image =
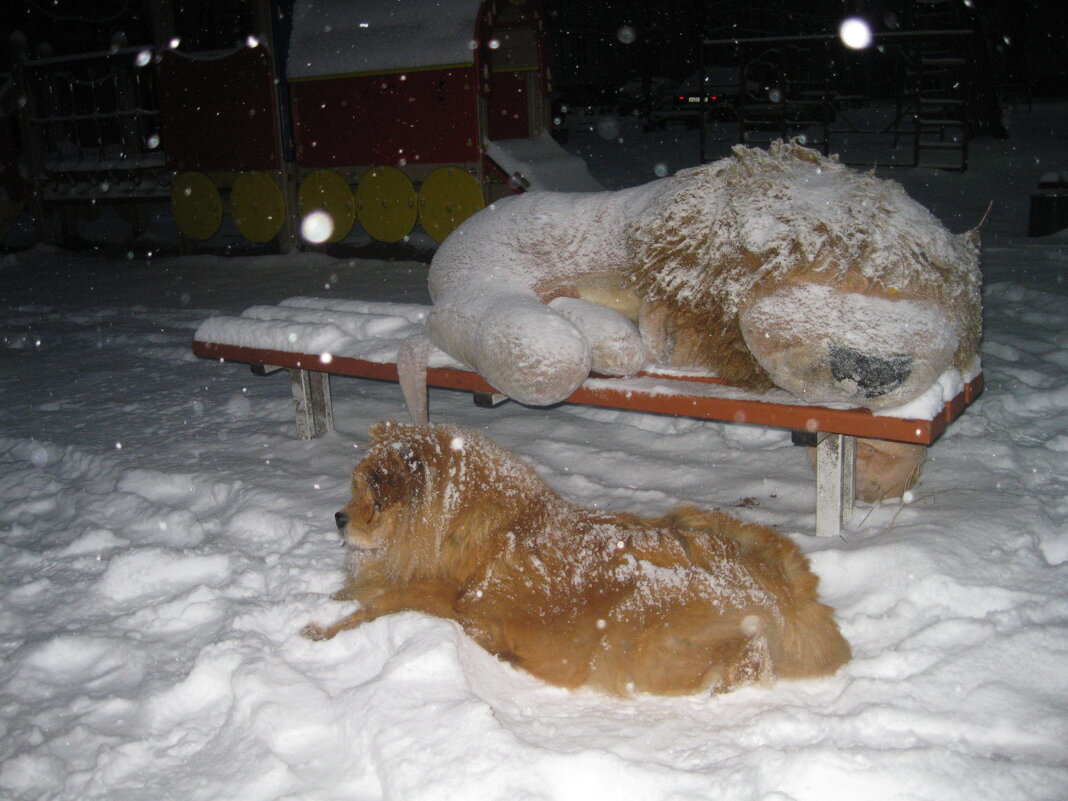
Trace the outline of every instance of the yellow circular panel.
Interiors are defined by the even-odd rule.
[[[311,242],[338,242],[345,238],[351,229],[355,220],[355,200],[352,192],[344,178],[336,172],[322,168],[311,173],[302,181],[299,191],[299,205],[302,222],[302,235]],[[329,218],[326,230],[322,230],[318,220],[310,215],[316,212],[324,212]],[[328,230],[330,235],[321,238]]]
[[[421,225],[435,241],[440,243],[464,220],[486,205],[479,181],[469,173],[456,167],[442,167],[433,171],[422,184],[419,195],[419,212]]]
[[[200,172],[184,172],[177,175],[172,183],[171,194],[172,213],[179,229],[185,236],[195,240],[207,240],[219,229],[222,218],[223,204],[217,188],[208,176]]]
[[[379,166],[370,170],[361,178],[355,194],[358,218],[361,224],[374,239],[386,242],[397,242],[409,234],[414,227],[417,218],[416,195],[410,179],[399,169],[388,166]]]
[[[264,243],[269,241],[279,234],[285,221],[285,205],[282,192],[273,176],[266,172],[251,171],[240,174],[235,182],[230,194],[230,209],[238,229],[244,237],[253,242]]]

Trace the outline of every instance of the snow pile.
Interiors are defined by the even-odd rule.
[[[580,407],[475,409],[464,393],[431,392],[432,417],[474,427],[528,459],[557,491],[585,506],[659,513],[681,502],[728,508],[746,519],[778,525],[805,549],[856,657],[833,678],[711,697],[615,699],[549,688],[482,652],[454,624],[411,613],[391,616],[319,644],[298,637],[301,626],[351,609],[327,598],[340,582],[343,558],[331,515],[347,501],[350,468],[363,451],[370,422],[405,415],[395,383],[334,381],[335,434],[312,442],[296,441],[287,380],[191,356],[188,342],[203,320],[293,296],[321,294],[326,276],[349,296],[426,303],[397,278],[426,279],[416,266],[326,258],[113,260],[43,249],[0,259],[0,797],[14,801],[144,800],[338,801],[342,799],[611,801],[857,801],[1014,799],[1061,801],[1068,793],[1068,346],[1064,240],[1026,240],[1027,168],[1048,152],[1015,133],[1010,143],[976,141],[966,175],[909,172],[910,192],[976,220],[993,196],[1010,198],[991,212],[986,258],[985,394],[935,444],[910,503],[860,508],[839,539],[813,539],[813,479],[805,456],[785,432]],[[1034,130],[1064,136],[1068,118],[1062,105],[1035,114]],[[1032,124],[1020,111],[1014,132]]]
[[[527,190],[536,191],[588,192],[603,191],[604,187],[591,176],[583,160],[564,150],[546,131],[532,138],[486,141],[486,156],[499,166],[507,176],[516,180]]]
[[[244,310],[240,316],[227,315],[209,317],[199,326],[193,338],[199,341],[294,353],[307,353],[360,359],[381,363],[395,363],[401,344],[411,336],[423,333],[429,305],[296,297],[283,300],[277,305],[257,305]],[[433,367],[461,367],[460,363],[437,349],[429,355]]]

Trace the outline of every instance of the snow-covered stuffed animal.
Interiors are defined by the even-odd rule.
[[[549,405],[566,399],[591,372],[627,376],[653,363],[709,370],[746,389],[763,390],[776,386],[807,400],[879,408],[900,405],[920,395],[954,365],[965,375],[974,372],[981,322],[977,232],[954,236],[895,182],[853,170],[795,143],[776,142],[766,151],[738,146],[728,158],[628,190],[583,194],[532,192],[498,201],[462,223],[439,248],[430,267],[429,288],[434,303],[426,325],[431,342],[477,371],[500,392],[524,404]],[[426,406],[421,368],[426,351],[413,341],[401,353],[402,382],[411,407]]]

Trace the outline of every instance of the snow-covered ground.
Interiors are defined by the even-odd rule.
[[[1068,794],[1068,237],[1026,238],[1028,196],[1043,171],[1068,167],[1068,104],[1045,104],[1013,112],[1011,140],[976,142],[966,174],[903,169],[892,174],[956,231],[976,224],[994,201],[984,229],[986,394],[932,447],[923,483],[910,503],[861,508],[840,538],[815,540],[813,482],[805,454],[785,432],[574,407],[535,411],[513,405],[478,410],[462,393],[431,392],[431,417],[475,427],[529,459],[560,493],[586,505],[658,514],[683,501],[732,509],[743,518],[781,526],[809,555],[856,657],[835,677],[713,697],[617,699],[547,687],[484,653],[449,622],[409,613],[383,619],[321,644],[297,636],[302,624],[333,619],[345,607],[327,598],[340,582],[343,555],[332,525],[372,420],[404,417],[397,385],[335,379],[336,434],[312,442],[295,440],[287,380],[192,357],[189,339],[203,318],[297,295],[426,302],[426,265],[302,255],[290,257],[105,258],[41,248],[0,257],[0,793],[3,799],[119,799],[489,801],[703,800],[1064,799]],[[627,186],[694,163],[697,143],[688,134],[641,134],[627,122],[611,138],[575,133],[568,147],[588,157],[593,174],[609,187]]]

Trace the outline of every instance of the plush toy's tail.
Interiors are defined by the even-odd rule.
[[[413,424],[422,425],[428,423],[428,406],[426,382],[426,372],[428,364],[431,341],[426,334],[415,334],[404,341],[400,348],[397,359],[399,381],[408,411]]]

